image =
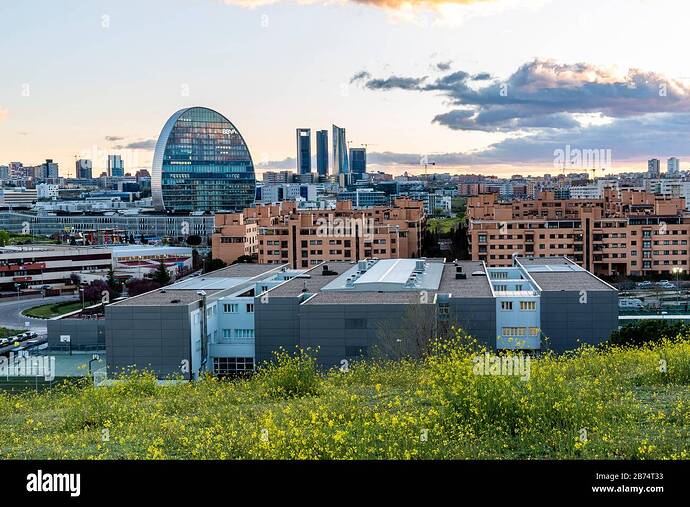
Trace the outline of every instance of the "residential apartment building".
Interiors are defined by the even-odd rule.
[[[536,258],[566,256],[593,273],[603,275],[638,275],[671,273],[674,268],[687,270],[689,266],[690,215],[685,211],[685,200],[681,197],[660,197],[645,191],[605,189],[603,199],[585,199],[557,200],[551,192],[542,192],[538,200],[498,203],[495,195],[482,195],[468,199],[468,214],[470,221],[468,232],[469,249],[473,260],[485,261],[489,266],[510,266],[514,254]]]
[[[256,219],[247,219],[244,213],[222,213],[215,215],[215,220],[214,233],[212,237],[212,256],[229,264],[244,256],[254,257],[258,255],[258,227]]]
[[[242,214],[220,214],[216,216],[216,230],[212,243],[212,256],[231,263],[240,255],[256,254],[259,263],[274,264],[287,264],[295,269],[311,267],[325,261],[354,261],[370,257],[387,258],[414,258],[420,256],[422,233],[425,222],[423,203],[405,198],[398,198],[392,206],[382,206],[363,209],[353,209],[351,201],[338,201],[334,209],[319,209],[299,210],[294,202],[285,202],[245,209]],[[254,248],[253,237],[255,233],[258,239],[258,249]],[[252,229],[249,224],[254,224],[257,230]]]

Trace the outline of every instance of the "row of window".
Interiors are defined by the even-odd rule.
[[[520,311],[536,311],[536,301],[520,301]],[[513,311],[513,301],[501,301],[501,310],[506,311]]]
[[[540,333],[540,329],[536,327],[502,327],[502,336],[525,336],[529,334],[529,336],[538,336]]]
[[[239,313],[239,303],[224,303],[223,306],[223,313]],[[246,303],[245,308],[245,313],[254,313],[254,303]]]

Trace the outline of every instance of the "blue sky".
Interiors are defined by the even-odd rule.
[[[61,163],[61,172],[73,171],[74,154],[93,158],[99,170],[107,153],[123,153],[129,170],[150,165],[152,143],[168,116],[184,106],[203,105],[217,109],[237,125],[248,143],[257,164],[290,168],[295,149],[295,127],[328,128],[333,123],[346,127],[353,146],[369,143],[370,160],[397,166],[397,170],[419,170],[418,157],[425,154],[458,170],[489,173],[544,172],[552,162],[554,149],[568,143],[576,147],[612,149],[615,168],[641,168],[646,157],[690,156],[690,62],[687,58],[686,2],[667,0],[487,0],[479,2],[399,2],[392,0],[309,2],[244,0],[28,1],[0,4],[0,165],[17,159],[31,165],[50,157]],[[458,71],[473,76],[488,74],[490,79],[457,80]],[[504,104],[492,99],[503,84],[508,85]],[[656,93],[666,83],[666,95]],[[365,77],[351,81],[364,70]]]

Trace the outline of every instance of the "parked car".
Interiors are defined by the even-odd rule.
[[[641,281],[643,282],[639,282],[636,284],[636,288],[641,289],[647,289],[652,288],[653,285],[651,281]]]
[[[644,304],[640,299],[634,298],[622,298],[624,299],[619,299],[618,304],[619,309],[639,310],[644,308]]]
[[[662,280],[657,283],[657,286],[664,289],[674,289],[677,287],[673,283],[667,280]]]

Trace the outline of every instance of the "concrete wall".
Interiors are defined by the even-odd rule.
[[[467,333],[489,349],[494,349],[496,344],[496,305],[495,300],[491,297],[478,297],[474,298],[450,298],[449,303],[449,314],[450,322]]]
[[[597,344],[607,339],[618,326],[617,292],[612,291],[586,291],[586,302],[581,302],[582,296],[579,291],[543,291],[541,297],[541,309],[542,349],[547,347],[559,352],[578,347],[579,343]]]
[[[181,368],[184,361],[189,361],[191,349],[190,306],[181,304],[179,305],[149,306],[111,305],[106,307],[106,355],[109,376],[130,367],[154,369],[160,379],[170,375],[181,375],[185,378],[189,378],[189,373],[183,372]],[[196,371],[200,365],[191,364],[191,372]]]
[[[70,350],[70,343],[60,343],[60,335],[69,335],[71,339],[71,351],[103,351],[106,347],[106,321],[102,319],[77,319],[63,318],[65,319],[47,320],[47,327],[48,345],[51,350],[58,351],[66,351]]]
[[[398,329],[404,320],[404,314],[410,305],[398,304],[385,304],[379,305],[359,304],[336,305],[332,304],[309,304],[300,306],[300,347],[318,349],[318,359],[320,364],[326,367],[339,366],[343,360],[349,361],[363,357],[370,357],[379,353],[393,352],[397,350],[394,342],[399,334]],[[433,305],[427,305],[427,308],[433,310]]]
[[[256,354],[255,365],[260,365],[263,361],[270,360],[273,356],[273,351],[282,347],[289,352],[294,351],[299,344],[300,327],[299,316],[299,299],[292,297],[270,297],[262,303],[260,298],[255,298],[255,340]]]

